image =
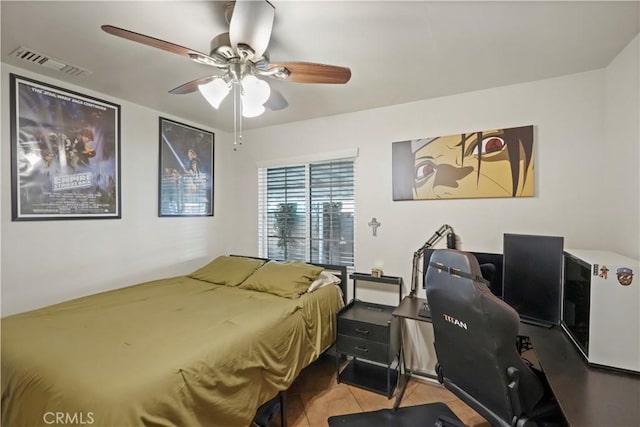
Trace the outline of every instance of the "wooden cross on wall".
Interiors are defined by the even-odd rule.
[[[378,222],[374,216],[371,221],[367,224],[372,228],[372,233],[375,238],[377,235],[377,228],[381,226],[381,223]]]

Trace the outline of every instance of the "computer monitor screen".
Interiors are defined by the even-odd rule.
[[[475,252],[468,252],[476,257],[480,266],[483,278],[489,281],[489,287],[493,294],[500,297],[502,295],[503,277],[503,255],[495,253]],[[425,278],[430,259],[435,249],[428,249],[424,251],[423,262],[423,279]],[[423,287],[426,287],[426,282],[423,280]]]
[[[514,308],[519,314],[522,320],[545,325],[557,325],[560,321],[560,298],[562,277],[563,255],[563,237],[514,234],[504,234],[503,245],[503,300]]]

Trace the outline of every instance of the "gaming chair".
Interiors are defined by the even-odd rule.
[[[518,336],[519,316],[516,311],[493,294],[483,280],[477,259],[469,253],[453,250],[443,249],[433,252],[426,276],[426,293],[432,316],[436,351],[438,362],[436,369],[439,381],[449,390],[479,413],[494,426],[504,427],[537,425],[536,420],[553,416],[558,417],[557,407],[543,377],[529,367],[521,357],[516,346]]]

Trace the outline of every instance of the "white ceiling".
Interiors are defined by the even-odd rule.
[[[293,1],[271,0],[277,11],[272,37],[267,53],[271,61],[308,61],[351,67],[353,77],[346,85],[308,84],[269,81],[290,103],[286,110],[268,112],[257,118],[244,120],[244,128],[253,128],[397,104],[574,73],[605,67],[634,37],[640,30],[640,1],[541,2],[509,1],[488,2],[374,1]],[[216,69],[194,63],[180,56],[109,35],[99,28],[105,23],[158,38],[208,54],[210,39],[228,30],[223,11],[225,3],[208,1],[140,2],[110,1],[2,1],[1,6],[1,58],[3,62],[214,128],[230,131],[233,126],[231,99],[225,100],[219,111],[213,110],[199,94],[169,95],[168,91],[190,80],[217,73]],[[10,53],[21,45],[91,71],[87,77],[72,77],[11,57]]]

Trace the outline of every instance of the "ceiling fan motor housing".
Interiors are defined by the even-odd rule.
[[[234,52],[230,42],[229,33],[225,32],[218,35],[211,40],[210,47],[210,56],[220,58],[224,60],[228,60],[236,56],[235,52]]]

